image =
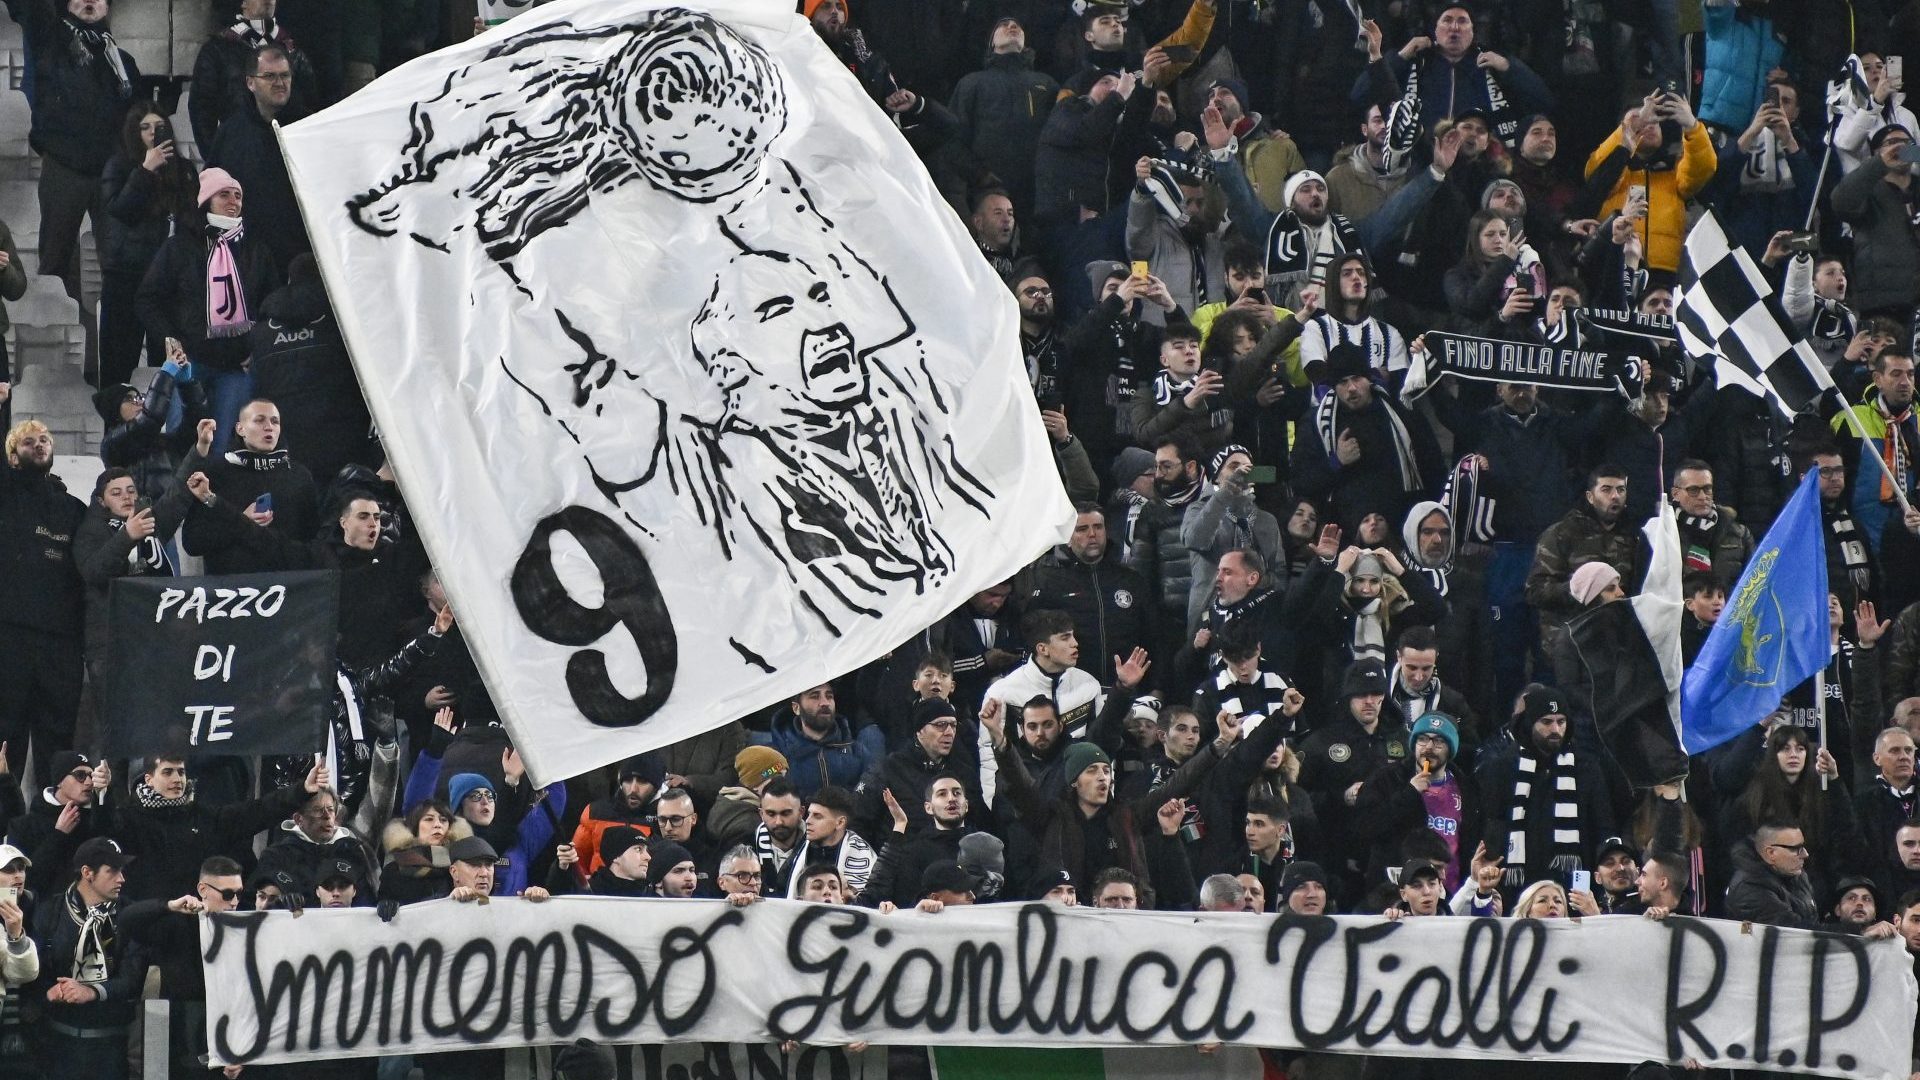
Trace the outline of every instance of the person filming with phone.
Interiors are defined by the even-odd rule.
[[[1602,207],[1602,217],[1618,211],[1637,222],[1636,232],[1644,248],[1645,265],[1650,270],[1672,274],[1679,268],[1687,222],[1687,205],[1714,176],[1719,162],[1710,138],[1676,83],[1651,93],[1623,114],[1620,126],[1589,156],[1585,171],[1591,185],[1603,171],[1616,177]]]
[[[1865,315],[1887,314],[1904,322],[1916,301],[1916,282],[1920,280],[1920,247],[1911,225],[1914,210],[1913,169],[1920,156],[1912,131],[1898,124],[1882,127],[1870,140],[1871,157],[1841,180],[1831,193],[1831,204],[1838,218],[1852,228],[1855,242],[1854,278],[1850,286],[1853,307]]]
[[[1769,240],[1777,231],[1803,229],[1820,172],[1819,146],[1797,126],[1801,116],[1799,90],[1779,75],[1767,85],[1761,102],[1745,129],[1736,133],[1724,130],[1713,132],[1718,161],[1717,174],[1700,199],[1712,207],[1731,237],[1755,257],[1769,252]]]
[[[147,333],[136,310],[136,296],[145,273],[172,231],[172,220],[193,216],[199,183],[197,167],[177,150],[172,121],[153,101],[139,101],[129,109],[120,135],[120,153],[108,162],[100,182],[107,212],[95,225],[100,231],[101,287],[98,386],[127,383],[143,355],[149,365],[158,365],[166,358],[160,336]]]

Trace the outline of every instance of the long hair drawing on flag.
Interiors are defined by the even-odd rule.
[[[877,603],[898,582],[922,592],[954,569],[954,551],[930,525],[936,511],[960,503],[984,515],[995,493],[960,464],[950,435],[954,388],[931,371],[914,321],[883,275],[845,241],[791,164],[768,154],[794,108],[774,61],[758,46],[704,14],[670,8],[617,26],[556,24],[505,41],[448,77],[440,95],[415,105],[401,166],[348,204],[352,222],[367,232],[446,252],[455,233],[469,232],[533,307],[546,308],[575,358],[563,363],[544,355],[501,356],[502,369],[574,443],[600,490],[636,528],[659,540],[663,523],[633,504],[634,493],[664,489],[715,538],[729,561],[749,545],[774,556],[818,625],[838,636],[851,618],[880,616]],[[618,309],[548,292],[535,279],[530,243],[556,230],[596,228],[596,200],[620,201],[637,184],[670,196],[684,212],[711,214],[726,244],[667,256],[712,279],[685,344],[696,364],[662,376],[652,342],[629,337]],[[737,641],[743,657],[767,665]]]

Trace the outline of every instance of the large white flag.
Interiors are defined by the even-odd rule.
[[[547,781],[699,733],[870,661],[1065,537],[1073,521],[1021,366],[1015,306],[894,126],[788,5],[723,0],[695,9],[634,0],[565,0],[401,68],[350,99],[281,133],[295,187],[361,381],[412,510],[490,688],[535,777]]]

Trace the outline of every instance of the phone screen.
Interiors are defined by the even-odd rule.
[[[1269,465],[1255,465],[1249,471],[1247,477],[1248,481],[1255,484],[1274,484],[1277,480],[1277,467]]]

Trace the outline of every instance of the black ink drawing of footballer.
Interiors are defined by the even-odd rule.
[[[369,233],[446,252],[453,233],[473,233],[491,265],[511,277],[546,336],[578,359],[563,365],[504,355],[499,364],[573,442],[600,492],[655,544],[687,544],[687,526],[712,536],[725,560],[773,558],[791,588],[787,600],[836,637],[856,619],[880,617],[878,600],[907,586],[920,593],[953,571],[954,552],[932,521],[951,508],[984,515],[995,494],[957,461],[951,439],[955,387],[931,371],[915,325],[882,274],[843,240],[791,163],[770,155],[769,146],[792,120],[780,70],[763,49],[702,13],[671,9],[613,26],[551,25],[503,42],[447,81],[447,90],[413,108],[411,136],[399,169],[348,205],[353,222]],[[712,281],[680,344],[628,338],[619,301],[595,302],[591,268],[554,266],[555,247],[532,249],[535,238],[576,229],[637,235],[691,211],[711,215],[721,241],[671,247]],[[580,289],[551,287],[568,272],[580,277]],[[743,658],[767,668],[755,651],[736,641]]]

